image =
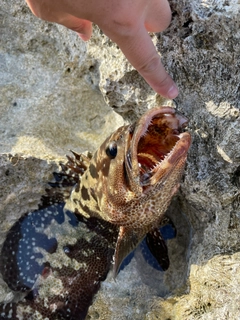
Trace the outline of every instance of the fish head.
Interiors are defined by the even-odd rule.
[[[168,107],[158,107],[151,109],[140,118],[135,124],[121,127],[108,138],[104,142],[94,156],[92,160],[92,164],[94,168],[96,183],[92,189],[92,193],[98,203],[99,211],[102,218],[118,225],[130,225],[137,218],[133,216],[136,212],[135,207],[141,208],[140,204],[144,204],[150,200],[157,197],[161,197],[161,193],[168,194],[168,198],[171,198],[179,184],[182,173],[191,141],[190,133],[183,131],[187,124],[187,119],[178,113],[175,109]],[[168,205],[170,200],[163,199]]]
[[[132,139],[129,139],[128,144],[126,147],[127,151],[125,157],[125,162],[126,170],[132,189],[141,188],[142,194],[146,194],[151,190],[158,189],[166,179],[169,179],[175,168],[180,169],[184,166],[187,157],[187,153],[191,143],[191,138],[189,133],[183,131],[189,121],[186,118],[174,109],[169,107],[158,107],[150,110],[140,118],[136,125]]]

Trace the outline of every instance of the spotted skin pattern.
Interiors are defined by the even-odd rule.
[[[49,183],[52,188],[47,190],[47,194],[42,197],[38,210],[28,213],[19,219],[9,231],[1,251],[0,270],[2,277],[12,291],[13,297],[11,302],[0,304],[0,319],[19,319],[26,320],[49,319],[53,320],[60,319],[85,320],[88,309],[92,302],[94,296],[99,289],[101,281],[105,279],[110,269],[115,245],[117,238],[118,228],[108,222],[95,218],[87,219],[81,215],[77,215],[64,209],[64,199],[69,197],[71,189],[85,169],[84,162],[83,158],[76,154],[74,159],[69,157],[68,164],[62,165],[62,172],[54,174],[55,182]]]
[[[157,107],[150,110],[140,118],[136,124],[119,128],[106,140],[94,155],[80,181],[72,192],[70,197],[66,204],[67,209],[83,215],[87,218],[92,217],[100,218],[120,227],[114,255],[114,263],[113,272],[116,277],[122,261],[143,239],[147,233],[152,233],[152,237],[159,237],[159,244],[162,240],[161,236],[153,230],[158,228],[174,194],[177,192],[191,142],[190,133],[181,131],[187,125],[187,120],[174,109],[169,107]],[[157,240],[150,242],[157,244]]]
[[[105,279],[113,261],[113,276],[116,276],[122,261],[142,240],[147,234],[146,243],[163,270],[167,270],[169,263],[167,249],[162,236],[158,229],[173,195],[178,189],[191,139],[189,133],[181,131],[188,121],[173,109],[168,107],[160,107],[149,110],[136,124],[119,128],[104,142],[94,155],[80,155],[73,152],[74,157],[68,157],[67,165],[62,164],[62,171],[54,174],[55,181],[50,184],[50,188],[42,199],[38,210],[24,215],[10,230],[1,250],[0,270],[3,278],[13,293],[12,301],[0,305],[0,319],[85,319],[89,306],[100,286],[100,282]]]

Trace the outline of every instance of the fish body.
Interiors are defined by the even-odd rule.
[[[114,255],[114,276],[116,276],[120,265],[123,259],[136,247],[146,234],[151,234],[159,238],[156,230],[159,226],[173,196],[177,192],[191,142],[191,138],[189,132],[182,132],[188,121],[174,109],[169,107],[156,107],[147,112],[134,124],[121,127],[108,137],[89,161],[87,168],[78,183],[73,190],[66,204],[66,208],[78,214],[84,215],[86,218],[95,217],[105,220],[119,227],[119,232]]]
[[[167,247],[158,227],[164,224],[164,214],[173,196],[178,189],[191,140],[189,132],[181,132],[188,121],[171,107],[158,107],[150,110],[134,124],[119,128],[103,143],[93,156],[80,155],[73,152],[73,157],[68,157],[68,162],[62,165],[62,171],[54,174],[54,182],[50,183],[50,188],[42,198],[38,210],[28,213],[15,223],[9,231],[1,249],[0,269],[3,279],[12,291],[13,300],[0,304],[0,319],[61,319],[85,319],[93,297],[108,274],[113,256],[113,275],[116,276],[122,261],[138,244],[146,236],[146,244],[163,271],[169,267]]]
[[[79,156],[77,154],[74,161],[75,169],[71,169],[72,162],[69,158],[68,165],[62,165],[61,173],[54,173],[54,182],[49,183],[50,187],[42,197],[37,210],[25,214],[11,227],[1,248],[0,261],[0,268],[1,276],[8,286],[8,292],[2,302],[3,296],[0,297],[0,320],[10,319],[15,320],[64,320],[68,319],[75,320],[84,320],[94,297],[108,273],[110,268],[117,236],[118,228],[109,222],[94,218],[87,219],[80,215],[77,216],[73,213],[64,209],[65,203],[64,199],[69,196],[70,191],[86,168],[83,162],[78,161]]]

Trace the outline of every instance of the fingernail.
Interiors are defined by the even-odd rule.
[[[168,91],[168,97],[169,99],[173,99],[177,97],[179,92],[177,87],[174,83],[174,85],[172,85],[170,89]]]

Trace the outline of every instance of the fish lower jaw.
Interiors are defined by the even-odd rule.
[[[191,142],[190,133],[185,132],[178,135],[177,136],[179,139],[169,153],[165,154],[163,158],[158,161],[158,160],[151,155],[145,155],[145,158],[150,160],[155,163],[149,168],[144,170],[140,162],[138,163],[140,180],[141,187],[153,186],[155,184],[162,178],[164,178],[164,176],[168,176],[175,166],[177,166],[181,159],[185,162],[187,155],[188,150],[190,146]]]

